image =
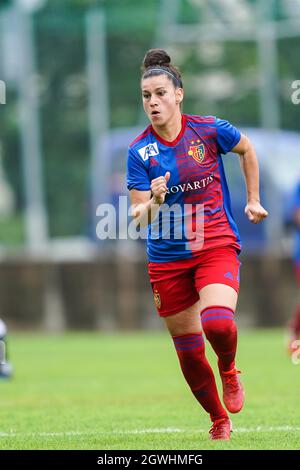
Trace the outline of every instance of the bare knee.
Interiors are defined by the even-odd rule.
[[[199,311],[199,301],[197,303],[185,310],[174,315],[169,316],[164,318],[165,323],[168,329],[171,336],[175,336],[193,333],[198,333],[202,331],[200,316]]]

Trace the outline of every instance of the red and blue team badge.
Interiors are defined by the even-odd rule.
[[[161,308],[161,300],[159,292],[155,289],[154,292],[154,300],[156,308],[159,309]]]
[[[192,141],[191,144],[192,144],[189,148],[188,155],[192,156],[197,163],[201,164],[203,161],[205,157],[205,149],[204,144],[200,143],[200,141],[200,140],[195,141],[197,142]],[[199,143],[198,145],[192,145],[196,143]]]

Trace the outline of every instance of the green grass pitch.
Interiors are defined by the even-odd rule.
[[[0,449],[95,449],[99,450],[166,449],[170,450],[241,449],[300,449],[300,365],[293,365],[285,351],[283,330],[240,331],[237,366],[243,371],[242,377],[246,392],[246,403],[241,413],[232,416],[234,431],[230,442],[213,442],[208,439],[209,420],[190,392],[182,376],[172,342],[166,332],[104,334],[100,333],[72,333],[61,335],[17,334],[11,335],[9,346],[11,358],[15,368],[15,377],[11,380],[0,380],[1,412]],[[208,356],[216,371],[216,358],[207,345]]]

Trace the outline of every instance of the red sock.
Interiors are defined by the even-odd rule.
[[[234,318],[234,311],[228,307],[216,306],[212,306],[204,309],[201,313],[202,326],[205,334],[212,346],[218,357],[218,363],[220,371],[228,371],[234,368],[235,364],[235,358],[237,346],[237,330]]]
[[[174,336],[173,339],[183,374],[195,397],[202,406],[210,415],[212,421],[227,417],[227,414],[225,410],[222,406],[219,398],[214,376],[213,372],[205,356],[205,347],[204,340],[202,336],[202,332],[178,336]]]

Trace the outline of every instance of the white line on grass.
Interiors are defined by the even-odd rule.
[[[132,434],[136,435],[143,434],[170,434],[174,433],[191,434],[195,434],[205,432],[207,432],[207,429],[198,429],[190,430],[174,428],[155,428],[153,429],[140,429],[126,430],[102,431],[78,431],[56,432],[34,432],[26,433],[12,431],[8,432],[0,432],[0,438],[18,437],[22,438],[29,437],[41,437],[39,438],[48,437],[73,437],[93,435],[100,435],[104,436],[113,435],[128,435]],[[233,429],[235,433],[254,433],[263,432],[267,433],[292,431],[293,432],[300,432],[300,427],[298,426],[282,425],[284,426],[260,426],[245,428],[239,428]]]

